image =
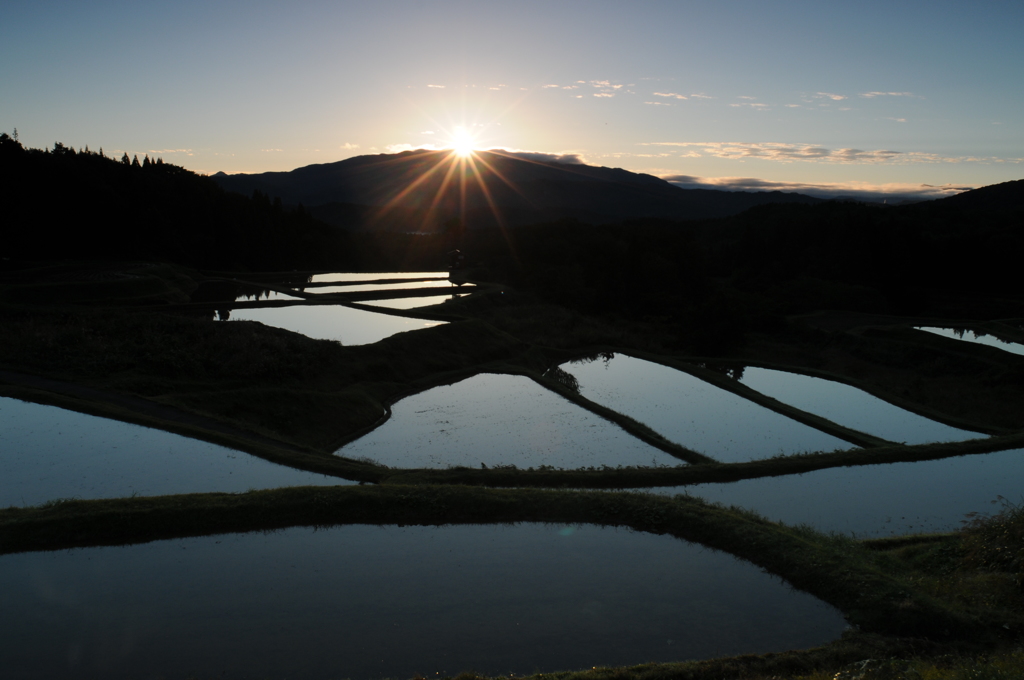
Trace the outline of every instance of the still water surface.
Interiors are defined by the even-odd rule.
[[[1024,502],[1024,448],[1006,451],[938,460],[828,469],[797,475],[746,480],[723,484],[709,484],[646,490],[661,494],[687,493],[712,501],[756,511],[769,519],[793,525],[806,524],[823,531],[854,534],[860,537],[877,537],[907,533],[942,532],[958,529],[968,512],[997,513],[1001,508],[998,495],[1016,504]]]
[[[268,290],[262,290],[254,293],[244,293],[240,294],[235,297],[235,301],[265,300],[269,301],[274,300],[300,300],[304,298],[286,294],[280,292]]]
[[[494,374],[481,374],[454,384],[434,388],[401,400],[392,406],[393,417],[372,432],[338,450],[336,454],[352,458],[366,457],[388,466],[403,468],[445,468],[450,466],[511,465],[524,468],[546,465],[559,467],[679,465],[683,462],[637,439],[617,426],[556,395],[526,377]]]
[[[994,336],[976,333],[969,330],[937,327],[916,327],[917,329],[946,337],[952,339],[976,343],[999,349],[1008,352],[1019,355],[1024,355],[1024,345],[1018,343],[1003,341]]]
[[[444,303],[452,299],[453,296],[447,295],[441,296],[434,296],[407,298],[399,298],[380,300],[362,301],[363,304],[394,309],[411,309]]]
[[[741,382],[751,388],[797,408],[820,416],[847,427],[895,442],[914,444],[933,442],[959,441],[981,437],[985,435],[956,428],[934,421],[891,404],[857,388],[839,382],[788,372],[747,366],[743,371]]]
[[[222,677],[372,678],[450,675],[469,669],[494,676],[807,648],[838,638],[846,624],[838,611],[731,556],[668,537],[595,527],[520,526],[374,527],[356,525],[317,531],[299,528],[274,533],[215,536],[128,546],[0,556],[0,661],[6,678],[60,678]]]
[[[314,339],[335,340],[350,346],[374,343],[397,333],[439,325],[443,322],[421,320],[376,313],[337,305],[294,305],[285,307],[236,309],[231,311],[230,320],[242,320],[255,321],[302,334]]]
[[[348,480],[297,470],[269,462],[242,452],[164,431],[44,405],[0,397],[0,507],[37,505],[52,500],[64,498],[90,499],[206,492],[244,492],[248,490],[289,486],[354,484]]]
[[[595,402],[637,419],[671,440],[723,462],[738,462],[806,451],[828,451],[853,448],[851,444],[786,417],[681,371],[624,355],[615,355],[611,360],[564,364],[560,367],[578,379],[581,394]]]
[[[401,290],[423,288],[438,288],[472,291],[476,286],[467,284],[457,287],[447,280],[439,281],[416,281],[407,283],[387,284],[343,285],[315,287],[305,287],[304,292],[313,294],[357,292],[367,292]]]
[[[437,271],[433,272],[416,272],[342,273],[338,272],[334,273],[316,274],[310,279],[309,283],[326,283],[382,280],[440,278],[447,279],[449,272],[445,271]]]

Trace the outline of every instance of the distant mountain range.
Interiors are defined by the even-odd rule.
[[[251,196],[256,190],[272,198],[280,197],[285,205],[303,205],[314,216],[330,224],[348,228],[432,232],[443,228],[457,217],[469,228],[524,225],[570,219],[597,225],[635,219],[656,218],[675,220],[727,217],[759,205],[771,203],[819,203],[822,199],[795,193],[725,191],[705,189],[683,189],[657,177],[619,169],[533,159],[492,151],[476,152],[472,160],[462,162],[447,151],[416,150],[393,154],[359,156],[333,163],[306,166],[292,171],[229,175],[219,172],[211,178],[226,190]]]

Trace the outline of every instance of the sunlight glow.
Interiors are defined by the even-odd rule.
[[[476,137],[463,127],[456,127],[451,136],[451,145],[455,154],[461,157],[468,157],[472,155]]]

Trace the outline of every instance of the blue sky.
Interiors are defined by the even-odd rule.
[[[458,126],[477,135],[477,146],[577,155],[586,162],[673,177],[695,185],[801,188],[816,185],[901,189],[930,185],[979,186],[1024,177],[1023,2],[600,2],[473,2],[436,0],[428,2],[73,2],[8,3],[0,28],[0,131],[17,131],[28,146],[51,146],[54,141],[113,152],[147,153],[201,172],[260,172],[426,145],[445,146]]]

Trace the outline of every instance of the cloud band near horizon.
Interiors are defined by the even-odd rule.
[[[644,142],[640,146],[657,146],[685,148],[690,152],[684,155],[694,158],[704,156],[727,159],[757,159],[781,162],[803,161],[848,164],[874,164],[951,163],[1023,163],[1024,158],[1011,158],[968,156],[948,156],[927,152],[891,150],[887,149],[867,150],[852,148],[830,149],[819,145],[798,143],[700,142]]]

